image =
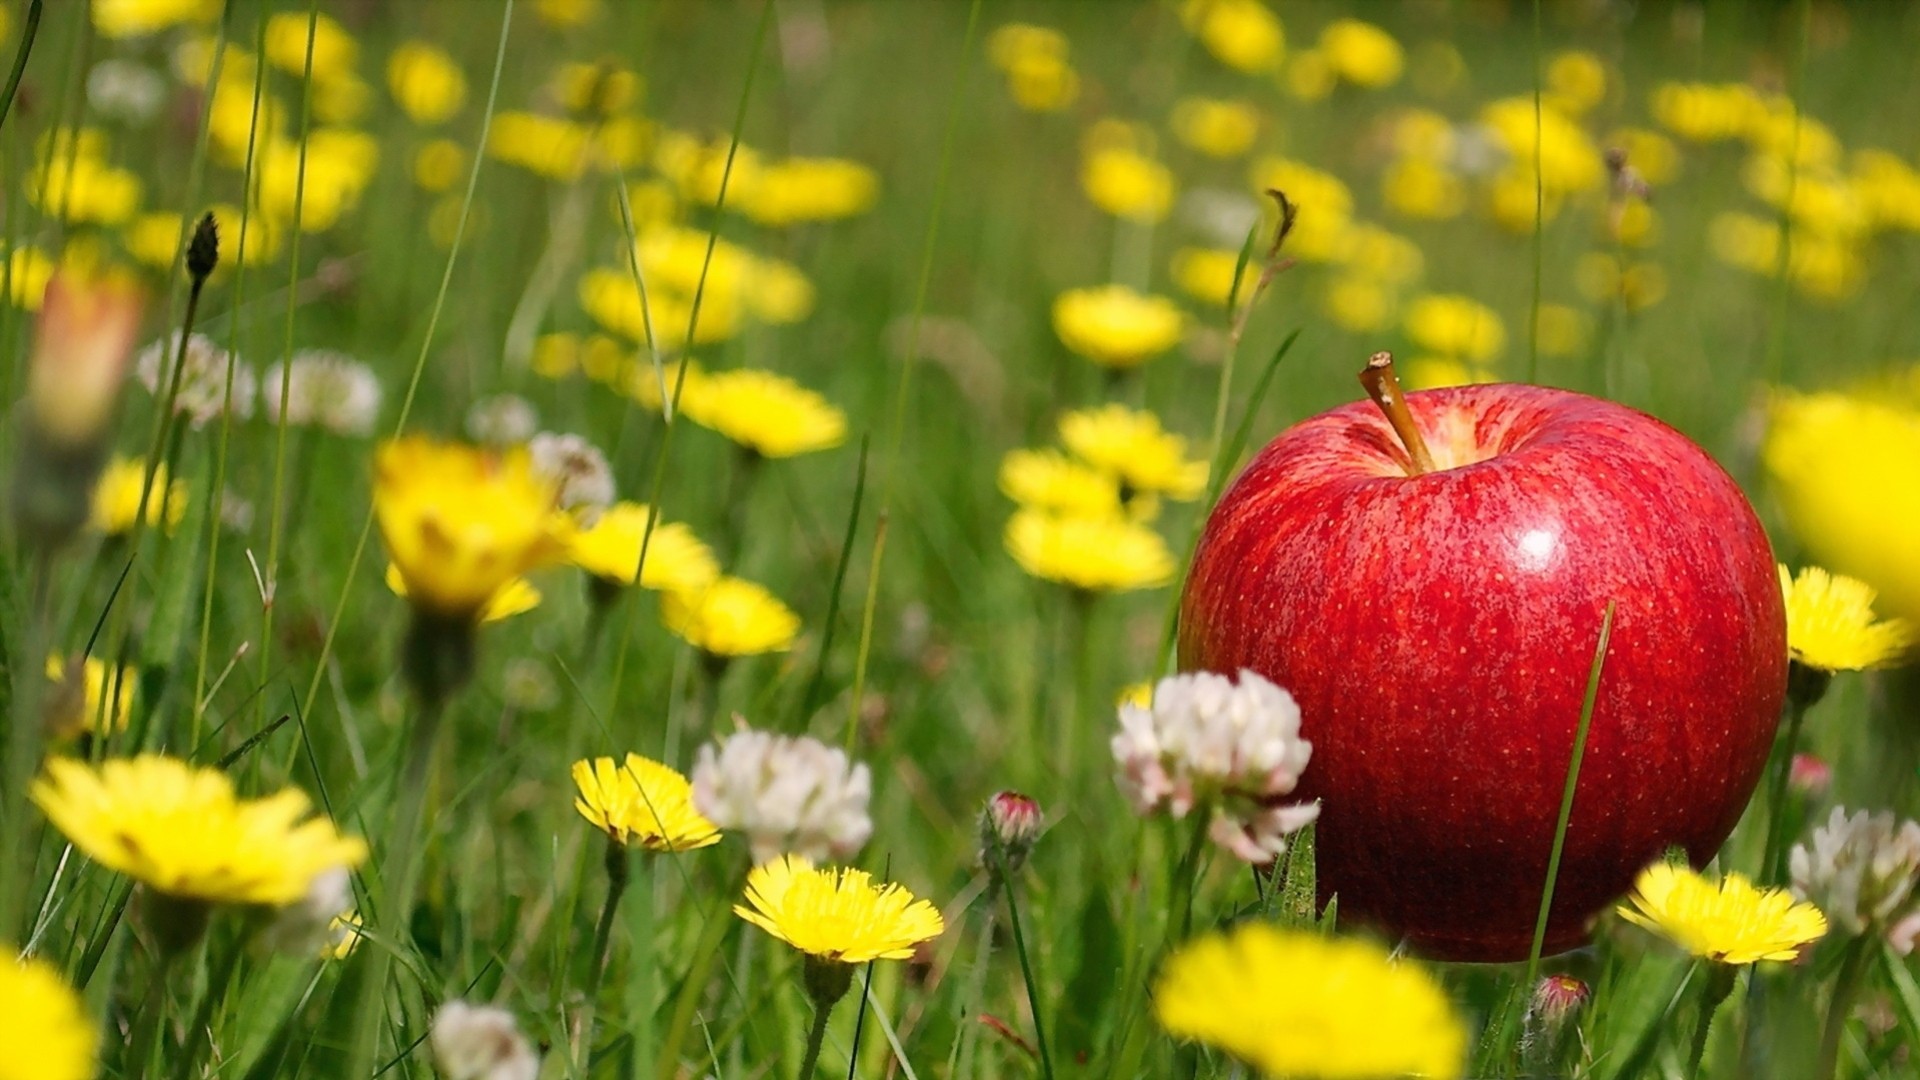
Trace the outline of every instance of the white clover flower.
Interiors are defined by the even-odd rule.
[[[165,102],[167,87],[165,80],[159,73],[136,62],[116,58],[99,61],[89,70],[86,82],[87,101],[95,112],[136,125],[143,124],[154,117]]]
[[[1124,703],[1119,710],[1120,731],[1111,741],[1121,790],[1143,816],[1162,808],[1179,820],[1197,808],[1212,815],[1208,834],[1218,844],[1249,863],[1269,862],[1285,851],[1285,837],[1318,818],[1319,804],[1282,804],[1277,800],[1293,791],[1311,756],[1311,744],[1299,737],[1301,712],[1290,694],[1258,674],[1243,670],[1236,681],[1214,673],[1183,674],[1164,679],[1154,688],[1150,707]]]
[[[1920,824],[1911,820],[1897,821],[1893,812],[1874,814],[1863,810],[1849,816],[1843,807],[1835,807],[1825,826],[1814,829],[1810,845],[1795,845],[1789,858],[1794,895],[1813,902],[1838,926],[1856,935],[1887,924],[1907,905],[1920,878]]]
[[[318,874],[310,884],[307,895],[297,902],[277,910],[272,921],[262,929],[256,943],[262,948],[292,956],[311,959],[339,943],[344,934],[337,929],[341,919],[351,910],[353,903],[350,873],[343,867],[336,867]]]
[[[615,493],[612,470],[603,453],[582,435],[544,432],[533,437],[528,446],[534,469],[554,481],[559,487],[558,505],[561,509],[587,512],[591,519],[613,502]]]
[[[434,1013],[429,1036],[437,1066],[449,1080],[537,1080],[541,1062],[509,1011],[494,1006],[475,1006],[459,1000],[450,1000]]]
[[[241,421],[251,416],[256,390],[256,376],[252,368],[217,345],[205,335],[195,334],[187,339],[178,393],[175,399],[175,412],[186,417],[191,426],[198,428],[221,416],[228,397],[228,375],[231,367],[231,416]],[[137,356],[135,365],[136,377],[157,400],[165,400],[171,384],[174,355],[180,339],[176,336],[152,343]]]
[[[284,368],[288,372],[285,390],[281,386],[283,366],[276,363],[268,368],[262,382],[262,400],[266,417],[277,424],[282,394],[286,397],[288,426],[316,426],[340,435],[361,436],[371,433],[381,408],[383,392],[379,379],[368,366],[336,351],[306,350],[295,354]]]
[[[781,736],[746,728],[701,748],[691,778],[693,805],[724,831],[739,831],[747,836],[753,861],[761,865],[789,852],[816,862],[844,860],[860,850],[874,831],[868,809],[872,783],[867,765],[852,763],[844,752],[812,738]]]
[[[507,446],[526,442],[537,430],[538,418],[535,408],[525,398],[512,394],[501,394],[476,402],[468,412],[465,423],[468,435],[477,442],[494,446]]]

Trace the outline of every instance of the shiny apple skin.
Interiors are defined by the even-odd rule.
[[[1296,796],[1323,799],[1317,834],[1320,898],[1338,894],[1341,919],[1365,923],[1438,960],[1512,961],[1527,957],[1592,658],[1608,601],[1617,608],[1545,942],[1547,954],[1581,946],[1595,917],[1627,890],[1636,871],[1678,844],[1698,863],[1710,858],[1731,832],[1764,769],[1785,695],[1787,660],[1783,603],[1768,538],[1736,483],[1702,450],[1662,422],[1612,402],[1548,388],[1494,384],[1411,393],[1407,402],[1440,462],[1486,459],[1408,477],[1405,452],[1375,405],[1363,400],[1306,420],[1275,437],[1233,484],[1209,518],[1182,600],[1179,646],[1182,669],[1256,670],[1294,693],[1314,752]]]

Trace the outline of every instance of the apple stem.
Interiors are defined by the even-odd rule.
[[[1376,405],[1380,408],[1409,455],[1409,475],[1415,476],[1436,471],[1436,465],[1407,405],[1405,396],[1393,368],[1393,358],[1390,352],[1382,351],[1373,354],[1358,378]]]

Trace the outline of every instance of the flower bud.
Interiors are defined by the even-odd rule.
[[[1792,758],[1788,781],[1790,788],[1803,796],[1812,797],[1824,794],[1831,785],[1832,769],[1827,762],[1815,755],[1807,753],[1796,753]]]
[[[435,1013],[430,1032],[430,1040],[437,1065],[448,1080],[535,1080],[540,1070],[540,1062],[528,1041],[520,1032],[511,1013],[501,1008],[471,1005],[454,999],[442,1005]]]
[[[1557,1032],[1585,1006],[1591,995],[1590,987],[1580,979],[1564,974],[1553,974],[1541,978],[1534,989],[1528,1015],[1548,1033]]]
[[[1039,805],[1031,798],[1014,791],[1000,791],[988,800],[980,818],[980,833],[983,861],[992,866],[992,856],[997,848],[1005,862],[1006,871],[1012,872],[1020,869],[1043,827],[1044,817]]]

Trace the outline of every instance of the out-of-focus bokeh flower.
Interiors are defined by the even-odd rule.
[[[92,0],[90,11],[94,29],[107,38],[145,37],[176,26],[208,22],[218,17],[223,6],[221,0]]]
[[[91,523],[95,529],[108,536],[118,536],[131,531],[138,516],[141,496],[146,483],[146,461],[140,458],[115,457],[102,471],[94,489]],[[163,526],[170,532],[184,517],[189,491],[184,481],[170,478],[165,461],[156,467],[151,490],[147,497],[146,523],[150,526]]]
[[[421,40],[409,40],[396,47],[389,58],[386,70],[388,87],[395,101],[415,124],[433,125],[445,122],[457,113],[465,101],[466,83],[464,72],[450,54],[437,45]]]
[[[682,391],[682,407],[687,419],[718,432],[760,456],[782,458],[836,447],[845,440],[846,420],[842,412],[817,393],[775,373],[753,369],[736,369],[705,376],[694,393],[693,386]]]
[[[1240,252],[1229,249],[1189,248],[1176,250],[1171,265],[1171,275],[1180,290],[1197,301],[1223,307],[1228,306],[1229,294],[1234,292],[1236,271],[1240,266]],[[1238,294],[1232,298],[1237,302],[1245,299],[1250,293],[1261,271],[1257,263],[1251,261],[1240,272]]]
[[[48,682],[47,728],[57,738],[72,738],[84,732],[99,734],[127,730],[139,674],[129,667],[110,667],[102,660],[93,656],[68,658],[56,653],[49,656],[45,669]],[[111,708],[105,704],[110,694],[113,700]]]
[[[790,650],[801,629],[800,617],[761,584],[734,577],[722,576],[696,589],[666,593],[661,604],[661,619],[672,633],[711,656],[726,658]]]
[[[1842,807],[1834,807],[1826,824],[1815,828],[1807,844],[1793,846],[1789,861],[1794,896],[1817,905],[1835,925],[1854,936],[1893,924],[1912,899],[1916,884],[1920,882],[1920,822],[1897,819],[1892,812],[1871,813],[1863,809],[1851,815]]]
[[[1441,355],[1475,361],[1487,361],[1497,356],[1505,349],[1506,339],[1504,325],[1497,313],[1485,305],[1466,296],[1455,294],[1426,294],[1413,299],[1405,308],[1404,325],[1408,336],[1416,345]]]
[[[325,350],[304,350],[296,353],[285,365],[277,363],[268,368],[262,380],[261,399],[268,420],[281,423],[281,400],[285,396],[285,423],[294,426],[314,426],[342,436],[365,436],[371,432],[379,413],[383,391],[378,377],[369,366],[342,353]]]
[[[1038,510],[1019,509],[1008,522],[1004,539],[1008,551],[1027,574],[1088,592],[1116,592],[1158,587],[1170,581],[1177,570],[1172,553],[1158,533],[1140,524],[1114,517],[1058,516]]]
[[[0,1038],[8,1048],[8,1071],[19,1080],[92,1080],[96,1075],[96,1053],[100,1037],[81,997],[67,984],[55,966],[41,959],[17,955],[10,946],[0,961]]]
[[[721,829],[745,835],[755,864],[765,864],[787,853],[805,859],[846,859],[857,853],[872,835],[873,824],[869,814],[871,775],[867,765],[851,761],[844,751],[807,736],[785,736],[744,728],[701,747],[692,775],[692,797],[695,808]]]
[[[1081,185],[1090,200],[1101,210],[1116,217],[1150,223],[1164,219],[1172,205],[1176,188],[1173,174],[1165,165],[1139,150],[1121,146],[1106,146],[1093,149],[1082,158]]]
[[[1165,430],[1155,414],[1112,403],[1095,408],[1069,411],[1058,421],[1062,443],[1079,459],[1118,478],[1126,498],[1135,493],[1162,494],[1183,502],[1197,497],[1204,491],[1209,471],[1206,461],[1187,458],[1188,442],[1184,437]]]
[[[1055,449],[1016,449],[1005,455],[999,473],[999,485],[1003,493],[1022,506],[1063,515],[1096,517],[1119,514],[1120,504],[1117,478],[1110,472],[1072,459]]]
[[[719,579],[719,563],[710,549],[685,524],[657,521],[647,534],[648,505],[622,501],[606,509],[591,526],[576,530],[569,539],[568,560],[598,579],[630,587],[638,570],[642,587],[671,592],[695,592]],[[640,565],[643,540],[645,544],[645,567]]]
[[[802,223],[840,220],[860,215],[871,208],[879,195],[878,176],[871,168],[859,162],[838,158],[792,158],[768,164],[756,178],[752,188],[743,194],[740,205],[752,220],[767,227],[786,227]]]
[[[1397,82],[1404,68],[1404,51],[1397,40],[1379,26],[1352,18],[1341,18],[1327,25],[1321,32],[1316,50],[1339,80],[1364,89],[1380,89]]]
[[[436,1064],[447,1080],[536,1080],[541,1070],[540,1058],[508,1010],[491,1006],[474,1006],[458,999],[445,1002],[435,1011],[428,1034]]]
[[[1063,344],[1072,352],[1109,368],[1134,368],[1179,344],[1184,328],[1184,316],[1176,305],[1165,298],[1138,292],[1124,285],[1111,284],[1097,287],[1070,289],[1056,298],[1052,314],[1054,328]]]
[[[1260,0],[1184,0],[1181,9],[1182,21],[1212,55],[1223,64],[1248,74],[1265,74],[1277,70],[1285,54],[1285,34],[1279,17]]]
[[[1171,116],[1172,131],[1183,144],[1210,157],[1232,159],[1245,155],[1260,132],[1261,120],[1258,110],[1248,101],[1188,96],[1177,102]]]

